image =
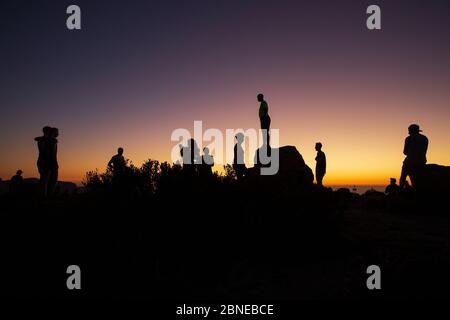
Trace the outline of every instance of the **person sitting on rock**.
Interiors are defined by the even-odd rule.
[[[404,188],[407,176],[411,177],[410,178],[412,187],[417,187],[417,178],[425,167],[427,161],[426,156],[427,151],[428,147],[428,138],[424,135],[420,134],[421,131],[419,125],[413,124],[408,127],[409,136],[405,139],[404,148],[403,152],[406,157],[403,163],[400,180],[400,188]]]
[[[18,195],[22,193],[24,184],[24,181],[22,175],[23,171],[19,169],[16,173],[10,180],[9,189],[10,187],[10,193],[14,195]]]
[[[396,180],[395,178],[390,178],[390,184],[386,187],[385,192],[388,195],[394,195],[398,194],[399,190],[399,186],[397,185]]]

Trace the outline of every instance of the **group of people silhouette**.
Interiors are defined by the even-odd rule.
[[[188,141],[186,146],[179,145],[180,151],[180,155],[182,159],[183,167],[183,171],[187,177],[192,177],[198,175],[202,177],[209,177],[213,175],[212,168],[214,165],[214,160],[213,155],[210,154],[210,151],[208,147],[203,148],[203,155],[200,155],[200,150],[195,140],[191,138]],[[181,164],[178,161],[177,164]]]
[[[396,178],[391,178],[390,184],[385,191],[390,194],[409,187],[406,178],[410,178],[411,186],[415,187],[417,183],[417,177],[424,168],[427,162],[426,155],[428,147],[428,138],[422,134],[419,125],[411,124],[408,128],[409,135],[405,140],[403,152],[405,156],[402,167],[399,186],[396,182]],[[58,171],[57,148],[58,142],[57,138],[59,133],[57,128],[46,126],[42,129],[43,135],[35,138],[39,152],[37,166],[40,177],[41,194],[45,197],[53,194],[58,178]],[[195,140],[190,138],[186,146],[179,145],[180,153],[183,163],[183,171],[187,176],[199,175],[203,177],[213,176],[214,158],[207,147],[203,149],[202,156]],[[271,119],[269,115],[269,106],[262,93],[257,95],[257,100],[260,104],[258,113],[263,137],[263,144],[270,152],[270,129]],[[243,133],[238,133],[235,137],[234,154],[232,166],[239,181],[246,176],[247,170],[244,160],[244,149],[242,145],[245,137]],[[127,161],[123,155],[124,150],[121,146],[107,164],[112,173],[114,183],[119,183],[127,167]],[[323,187],[323,180],[326,173],[326,156],[322,149],[322,143],[318,142],[314,145],[317,152],[315,172],[316,183],[319,187]],[[23,184],[22,170],[18,170],[11,179],[10,186],[11,191],[20,189]]]

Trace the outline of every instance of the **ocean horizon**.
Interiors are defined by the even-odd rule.
[[[374,189],[375,191],[384,192],[386,185],[375,185],[377,184],[369,185],[371,184],[365,185],[360,185],[356,184],[356,185],[349,184],[345,185],[341,184],[342,185],[329,185],[333,190],[334,191],[335,191],[341,188],[347,188],[351,191],[360,194],[364,194],[366,191]]]

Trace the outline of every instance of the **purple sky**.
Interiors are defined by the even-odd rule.
[[[192,128],[193,120],[203,120],[207,126],[221,129],[258,127],[256,94],[263,91],[267,98],[273,126],[280,129],[281,143],[296,145],[310,166],[314,166],[314,143],[320,140],[329,154],[329,182],[381,182],[398,173],[402,158],[401,149],[407,126],[414,121],[420,123],[431,140],[429,155],[430,161],[448,165],[450,161],[449,143],[450,131],[450,1],[252,1],[248,0],[136,1],[3,1],[0,5],[1,58],[0,87],[1,124],[0,129],[0,178],[9,178],[19,167],[25,171],[25,176],[36,176],[36,147],[32,138],[41,134],[41,127],[47,124],[59,127],[61,179],[79,181],[88,169],[102,168],[118,146],[123,146],[127,156],[137,164],[150,157],[169,161],[171,147],[170,132],[179,127]],[[73,3],[80,5],[82,13],[82,31],[70,31],[65,28],[66,7]],[[367,31],[365,10],[369,4],[378,4],[382,11],[382,31]]]

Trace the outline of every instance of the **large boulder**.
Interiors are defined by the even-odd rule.
[[[278,156],[279,165],[277,173],[272,175],[279,178],[284,181],[308,186],[313,184],[314,178],[312,170],[306,164],[302,156],[295,146],[284,146],[279,148],[272,148],[269,155],[272,157],[272,161],[275,161],[274,157]],[[254,174],[260,175],[260,168],[269,167],[274,164],[270,163],[265,165],[260,162],[259,155],[259,148],[255,155],[255,161]]]
[[[420,190],[445,191],[450,191],[450,167],[434,164],[427,164],[423,170],[418,173],[416,185],[417,189]]]
[[[430,164],[425,166],[422,170],[417,171],[415,183],[416,197],[416,208],[420,214],[435,215],[443,215],[447,216],[450,209],[450,203],[448,200],[450,196],[450,166],[443,166],[435,164]]]

